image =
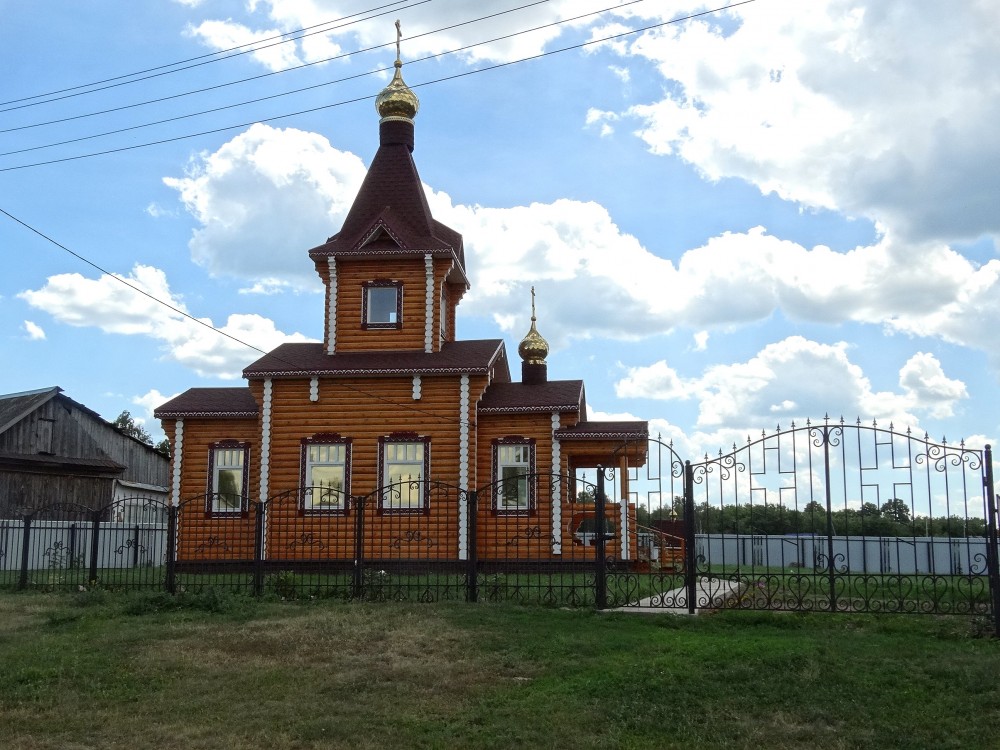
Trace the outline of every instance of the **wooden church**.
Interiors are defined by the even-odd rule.
[[[645,463],[647,423],[589,421],[583,381],[547,379],[548,345],[537,329],[533,291],[531,327],[519,347],[521,382],[513,381],[504,340],[456,340],[456,310],[469,285],[462,235],[432,217],[413,158],[417,98],[403,81],[397,48],[394,77],[377,98],[380,143],[366,177],[339,232],[307,252],[325,288],[323,343],[288,343],[280,346],[244,369],[245,388],[192,388],[155,410],[173,447],[171,502],[180,509],[176,544],[178,560],[244,559],[255,538],[266,545],[265,557],[275,560],[350,558],[363,544],[366,557],[465,559],[474,543],[480,558],[556,561],[593,553],[585,520],[594,513],[576,479],[581,470],[601,466],[615,468],[614,502],[608,505],[608,551],[625,560],[636,556],[635,505],[628,502],[628,469]],[[255,537],[250,527],[261,508],[267,508],[266,529]],[[355,515],[365,515],[364,540],[359,540]]]

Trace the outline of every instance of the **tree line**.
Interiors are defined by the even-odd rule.
[[[852,536],[980,537],[986,536],[986,523],[984,518],[953,514],[933,517],[911,513],[909,505],[903,499],[893,498],[880,505],[866,501],[857,508],[840,508],[828,514],[825,505],[813,500],[799,509],[773,504],[752,504],[715,506],[704,503],[694,506],[696,533],[781,535],[794,534],[810,534]],[[637,523],[641,526],[650,526],[658,520],[684,520],[683,498],[675,497],[672,504],[651,511],[641,504],[637,509]]]

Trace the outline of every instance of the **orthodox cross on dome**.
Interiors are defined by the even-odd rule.
[[[538,332],[536,326],[535,295],[535,290],[533,285],[531,289],[532,303],[531,323],[529,331],[519,345],[518,351],[523,361],[530,364],[543,365],[549,350],[548,342]]]
[[[408,88],[402,78],[401,43],[402,34],[400,21],[396,19],[396,48],[397,56],[394,63],[395,71],[394,75],[388,86],[383,89],[376,98],[376,108],[383,120],[405,120],[412,121],[419,108],[419,101],[415,94]]]

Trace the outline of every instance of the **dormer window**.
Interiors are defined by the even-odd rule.
[[[383,280],[376,280],[363,283],[363,305],[362,316],[364,329],[399,329],[401,325],[402,299],[402,283],[397,281]]]

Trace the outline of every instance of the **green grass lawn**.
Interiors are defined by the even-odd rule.
[[[321,748],[521,748],[746,748],[996,748],[1000,731],[1000,642],[982,637],[986,623],[968,618],[722,612],[693,618],[467,603],[414,604],[322,601],[288,603],[217,595],[210,591],[173,598],[163,594],[109,594],[98,591],[75,595],[27,593],[0,595],[0,748]]]

